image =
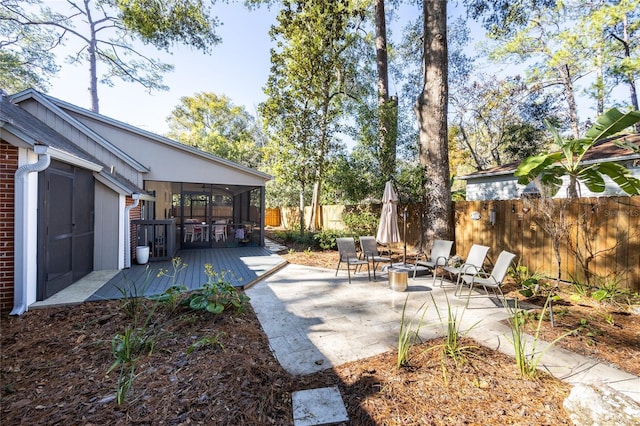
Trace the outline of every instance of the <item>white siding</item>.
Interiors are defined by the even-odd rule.
[[[517,199],[521,196],[524,186],[517,184],[517,179],[511,175],[502,175],[500,176],[489,176],[471,179],[467,180],[466,191],[466,200],[469,201]],[[623,196],[627,195],[612,180],[605,176],[605,191],[601,193],[594,193],[588,190],[584,185],[580,184],[579,190],[581,197]],[[568,177],[563,177],[563,185],[554,198],[562,198],[566,197]],[[640,168],[628,168],[633,176],[640,178]]]

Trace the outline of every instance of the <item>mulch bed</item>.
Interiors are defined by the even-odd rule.
[[[133,385],[122,405],[115,402],[119,369],[106,373],[114,360],[111,347],[113,337],[133,322],[122,310],[122,302],[109,301],[30,311],[20,317],[3,318],[0,387],[2,394],[1,420],[3,425],[32,424],[242,424],[247,425],[292,424],[291,392],[335,385],[339,387],[352,424],[553,424],[569,424],[561,406],[570,389],[567,385],[543,375],[536,381],[521,379],[511,358],[481,347],[473,348],[464,362],[455,363],[436,350],[424,350],[440,342],[428,342],[414,348],[410,367],[396,368],[396,352],[391,352],[307,376],[293,376],[284,371],[273,356],[265,336],[250,306],[241,315],[228,310],[218,315],[181,308],[171,313],[160,308],[154,316],[155,347],[151,353],[140,355]],[[190,347],[204,338],[217,338],[220,344],[206,344],[190,352]]]
[[[133,384],[122,405],[116,402],[119,369],[107,373],[115,358],[112,351],[112,339],[134,323],[122,301],[103,301],[64,307],[29,311],[21,317],[4,317],[1,324],[0,421],[1,425],[42,424],[122,425],[128,424],[179,425],[186,424],[293,425],[291,395],[293,391],[338,385],[352,425],[464,425],[507,424],[556,425],[571,424],[561,406],[571,387],[542,373],[534,380],[522,379],[512,358],[464,339],[460,344],[471,347],[457,363],[437,349],[442,341],[425,342],[412,348],[409,366],[398,368],[396,350],[306,376],[293,376],[284,371],[272,354],[266,337],[250,305],[241,314],[227,309],[219,315],[185,308],[157,308],[147,329],[155,344],[152,351],[143,353],[137,362]],[[591,354],[638,375],[639,362],[640,322],[636,316],[605,307],[598,309],[585,303],[558,306],[556,312],[557,326],[552,329],[545,324],[540,337],[547,339],[568,328],[582,328],[559,343],[577,352]],[[291,262],[335,268],[336,252],[307,254],[300,252],[283,255]]]

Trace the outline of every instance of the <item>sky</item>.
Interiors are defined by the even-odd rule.
[[[145,45],[141,50],[150,56],[174,65],[174,71],[164,75],[164,84],[170,87],[170,91],[155,91],[150,94],[142,86],[115,80],[115,86],[98,85],[100,113],[107,116],[158,134],[165,134],[169,130],[166,119],[184,96],[192,96],[200,92],[212,92],[218,95],[226,95],[234,105],[244,106],[247,112],[255,116],[257,107],[266,97],[263,92],[270,70],[270,47],[272,46],[268,32],[276,20],[277,11],[262,7],[253,11],[248,10],[240,3],[236,1],[227,4],[217,2],[211,9],[223,24],[215,30],[222,39],[221,43],[213,47],[212,52],[207,54],[182,46],[176,47],[171,55]],[[65,65],[62,60],[66,55],[56,51],[58,62],[62,67],[57,76],[51,79],[48,94],[52,96],[84,108],[90,109],[88,65]],[[414,19],[422,13],[420,6],[402,4],[396,12],[402,19],[387,25],[392,37],[399,38],[407,19]],[[45,4],[54,9],[67,3],[61,0],[44,0]],[[456,4],[450,4],[448,14],[457,13]],[[66,48],[69,53],[74,52],[73,43],[69,42]],[[390,80],[391,90],[395,90],[394,82]]]
[[[150,94],[141,86],[116,80],[113,88],[100,84],[98,89],[100,113],[107,116],[158,134],[165,134],[168,130],[166,119],[174,108],[179,105],[181,97],[193,95],[200,92],[211,92],[229,97],[234,105],[241,105],[254,116],[258,104],[265,100],[262,88],[267,81],[270,65],[270,42],[268,31],[275,19],[276,13],[263,8],[256,11],[249,11],[240,4],[219,4],[214,5],[214,12],[224,24],[216,29],[223,42],[213,47],[211,55],[180,45],[171,56],[150,47],[144,47],[145,53],[174,65],[174,71],[164,75],[164,84],[170,87],[170,91],[155,91]],[[88,66],[82,67],[64,64],[57,77],[51,80],[49,95],[84,108],[90,109]],[[51,7],[57,2],[47,1]]]
[[[266,99],[263,89],[269,75],[271,42],[268,33],[271,26],[275,23],[276,11],[264,7],[250,12],[240,3],[234,1],[230,4],[218,2],[211,9],[223,24],[216,29],[217,33],[222,39],[221,43],[213,47],[209,55],[188,47],[177,46],[171,55],[145,45],[141,50],[150,56],[174,65],[174,71],[164,75],[164,84],[170,87],[170,91],[155,91],[150,94],[141,86],[116,80],[114,86],[99,85],[98,91],[101,114],[158,134],[165,134],[169,130],[166,121],[172,110],[180,104],[180,98],[202,92],[210,92],[228,97],[234,105],[243,106],[247,112],[255,116],[258,104]],[[62,68],[56,77],[51,79],[50,95],[83,108],[90,108],[88,65],[74,66],[62,63],[63,54],[56,50]],[[403,5],[398,14],[405,19],[387,25],[394,37],[400,37],[402,28],[409,17],[413,19],[421,13],[421,7]],[[472,44],[477,43],[482,37],[479,23],[467,22],[471,26]],[[45,4],[53,8],[64,4],[63,0],[44,0]],[[449,14],[461,13],[462,7],[453,2],[449,7]],[[68,48],[71,53],[74,45],[69,43]],[[509,67],[509,73],[514,73],[514,67]],[[391,91],[396,88],[391,80]],[[591,114],[580,114],[583,119]],[[491,72],[496,72],[494,65]]]

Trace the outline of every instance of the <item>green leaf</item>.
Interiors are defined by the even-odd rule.
[[[581,170],[577,177],[590,191],[596,193],[600,193],[604,192],[605,188],[605,183],[602,175],[594,168],[586,168]]]
[[[537,171],[554,162],[550,159],[551,154],[546,153],[542,153],[537,155],[529,157],[522,161],[519,165],[514,173],[515,176],[522,177],[527,177],[532,174],[537,175],[536,171]]]
[[[631,126],[640,121],[640,111],[631,111],[623,114],[619,109],[613,108],[608,111],[603,115],[598,118],[596,124],[587,131],[584,137],[592,141],[597,141],[601,139],[617,133]]]
[[[222,313],[224,309],[223,305],[216,302],[211,302],[206,306],[206,310],[214,314],[218,314]]]
[[[518,292],[525,297],[532,297],[534,293],[531,289],[527,288],[528,289],[523,289]]]
[[[202,310],[207,308],[208,302],[207,298],[201,295],[195,295],[190,301],[189,305],[191,309],[198,310]]]
[[[636,195],[640,194],[640,179],[637,178],[631,175],[628,169],[618,163],[608,162],[601,163],[597,166],[597,170],[601,173],[608,176],[626,193],[630,195]]]

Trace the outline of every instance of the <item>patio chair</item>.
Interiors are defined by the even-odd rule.
[[[504,295],[501,289],[503,281],[512,262],[516,255],[506,251],[502,251],[499,255],[491,272],[489,273],[485,271],[481,270],[473,274],[464,274],[460,276],[461,281],[460,292],[455,296],[461,296],[462,288],[462,284],[469,285],[469,293],[467,297],[470,298],[474,287],[483,287],[486,294],[478,296],[489,296],[488,289],[491,289],[496,297],[506,303]]]
[[[448,273],[450,277],[456,276],[456,293],[460,284],[460,276],[466,274],[474,274],[482,269],[489,248],[490,247],[476,244],[472,244],[465,261],[460,266],[445,266],[443,269],[443,274]],[[441,277],[441,287],[443,284],[441,275]]]
[[[186,242],[188,238],[192,243],[198,240],[202,240],[203,235],[202,234],[202,227],[198,226],[193,222],[186,222],[184,226],[185,230],[184,237],[184,242]]]
[[[353,237],[344,237],[340,238],[336,238],[337,245],[339,253],[339,261],[337,266],[335,275],[336,277],[341,263],[346,262],[349,280],[351,284],[351,275],[350,277],[351,264],[356,266],[354,273],[357,272],[358,268],[363,265],[367,266],[368,273],[370,282],[371,278],[369,265],[369,261],[365,259],[360,259],[357,254],[355,245],[355,241]]]
[[[373,264],[373,272],[374,280],[376,280],[376,272],[377,266],[381,263],[389,263],[390,266],[392,261],[391,257],[386,256],[382,256],[378,250],[376,238],[372,236],[360,236],[360,243],[363,255],[365,259]]]
[[[227,225],[225,224],[219,224],[217,223],[213,225],[215,242],[216,241],[217,243],[221,238],[222,242],[227,240]]]
[[[413,277],[415,279],[418,266],[424,266],[432,270],[433,277],[434,286],[435,285],[437,269],[440,266],[446,266],[448,260],[450,256],[451,250],[453,245],[453,241],[445,240],[435,240],[430,253],[427,259],[423,261],[420,261],[421,254],[417,254],[414,266]]]

